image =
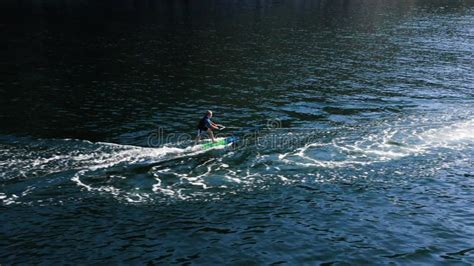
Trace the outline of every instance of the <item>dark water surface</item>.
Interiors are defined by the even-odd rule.
[[[474,1],[391,1],[387,0],[289,1],[32,1],[2,2],[2,36],[0,94],[0,264],[23,263],[97,263],[298,264],[341,263],[366,264],[474,263],[474,6]],[[215,111],[215,120],[229,127],[223,132],[242,138],[238,147],[201,152],[190,149],[197,119],[209,108]]]

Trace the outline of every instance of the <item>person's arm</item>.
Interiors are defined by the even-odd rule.
[[[206,124],[205,122],[207,128],[214,129],[218,129],[218,128],[217,124],[213,123],[208,117],[206,120]]]
[[[222,125],[211,122],[212,127],[216,129],[220,129],[218,128],[223,126]]]
[[[207,120],[208,124],[208,127],[214,129],[221,129],[219,128],[224,126],[223,125],[217,124],[213,122],[209,119]]]

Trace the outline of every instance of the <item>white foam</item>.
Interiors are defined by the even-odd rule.
[[[14,167],[19,174],[15,173],[16,176],[27,176],[44,175],[61,171],[77,170],[71,179],[77,186],[86,191],[108,194],[119,200],[132,203],[165,200],[170,198],[187,200],[203,195],[217,195],[216,189],[225,189],[226,193],[232,193],[233,184],[239,189],[244,187],[251,189],[264,187],[266,178],[272,178],[287,184],[297,177],[312,178],[309,173],[303,176],[285,174],[284,170],[294,170],[300,167],[310,168],[314,167],[337,168],[358,165],[365,165],[399,159],[408,156],[422,154],[438,148],[461,149],[472,146],[474,142],[474,120],[471,119],[443,126],[419,127],[414,123],[399,120],[399,124],[409,124],[409,126],[401,127],[386,125],[367,129],[367,135],[360,132],[333,138],[328,143],[314,142],[289,152],[278,154],[258,154],[244,162],[246,166],[234,168],[225,160],[235,158],[235,153],[229,152],[218,158],[211,158],[193,168],[172,166],[164,168],[156,167],[148,171],[154,176],[149,189],[137,190],[134,185],[131,190],[126,176],[112,176],[114,181],[127,184],[127,188],[118,187],[117,183],[95,182],[93,177],[103,175],[102,171],[112,167],[126,167],[136,164],[148,165],[169,160],[193,156],[207,151],[195,147],[181,148],[169,146],[157,148],[149,148],[109,143],[76,143],[64,148],[59,155],[57,150],[25,153],[19,150],[17,156],[1,164],[2,168]],[[8,193],[0,193],[0,200],[5,204],[13,204],[21,198],[38,190],[32,186],[22,192]],[[318,172],[314,177],[317,182],[337,178],[332,176],[320,176]],[[172,183],[163,178],[170,176],[177,179]],[[277,160],[284,163],[276,166]],[[214,149],[226,148],[221,146]]]
[[[474,120],[469,120],[440,127],[428,129],[420,132],[415,128],[405,128],[404,131],[396,127],[392,128],[387,128],[378,133],[369,134],[358,140],[352,141],[346,138],[333,139],[331,143],[311,143],[297,149],[293,152],[280,154],[278,158],[285,163],[292,164],[303,167],[345,167],[349,165],[364,165],[398,159],[406,156],[422,154],[437,148],[460,149],[464,148],[474,143]],[[331,157],[328,159],[320,158],[321,154]]]
[[[173,187],[162,187],[159,173],[154,175],[157,183],[153,184],[150,192],[132,193],[113,187],[113,185],[101,186],[95,186],[87,183],[83,178],[94,174],[95,171],[109,168],[119,165],[148,164],[156,163],[164,161],[168,159],[174,159],[193,156],[212,150],[226,148],[226,146],[219,146],[204,150],[200,148],[200,145],[187,147],[182,149],[174,147],[146,148],[127,145],[123,145],[108,143],[100,143],[101,146],[114,147],[112,152],[99,153],[94,156],[88,156],[80,155],[82,159],[87,158],[90,162],[86,167],[74,175],[71,180],[79,186],[84,188],[89,191],[101,192],[105,192],[109,193],[118,199],[122,198],[130,202],[137,202],[141,200],[151,201],[150,193],[160,193],[166,196],[171,196],[176,198],[185,199],[189,198],[185,191],[178,186],[186,184],[206,191],[209,187],[203,178],[210,175],[215,170],[205,162],[206,170],[204,173],[195,176],[187,174],[171,173],[180,178],[180,182]],[[172,169],[159,170],[170,173]],[[226,168],[228,165],[223,164],[218,167]]]

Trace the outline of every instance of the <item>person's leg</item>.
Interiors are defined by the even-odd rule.
[[[215,142],[215,137],[214,139],[213,131],[210,129],[207,130],[209,136],[210,136],[213,142]]]
[[[195,144],[199,143],[201,135],[201,130],[198,129],[196,139],[195,140]]]

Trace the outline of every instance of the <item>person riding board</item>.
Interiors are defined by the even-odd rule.
[[[197,133],[196,142],[197,144],[200,140],[201,136],[205,131],[210,136],[213,142],[215,142],[215,138],[212,130],[215,129],[221,129],[225,126],[212,122],[210,119],[213,115],[212,111],[208,110],[205,115],[199,122],[197,128]]]

